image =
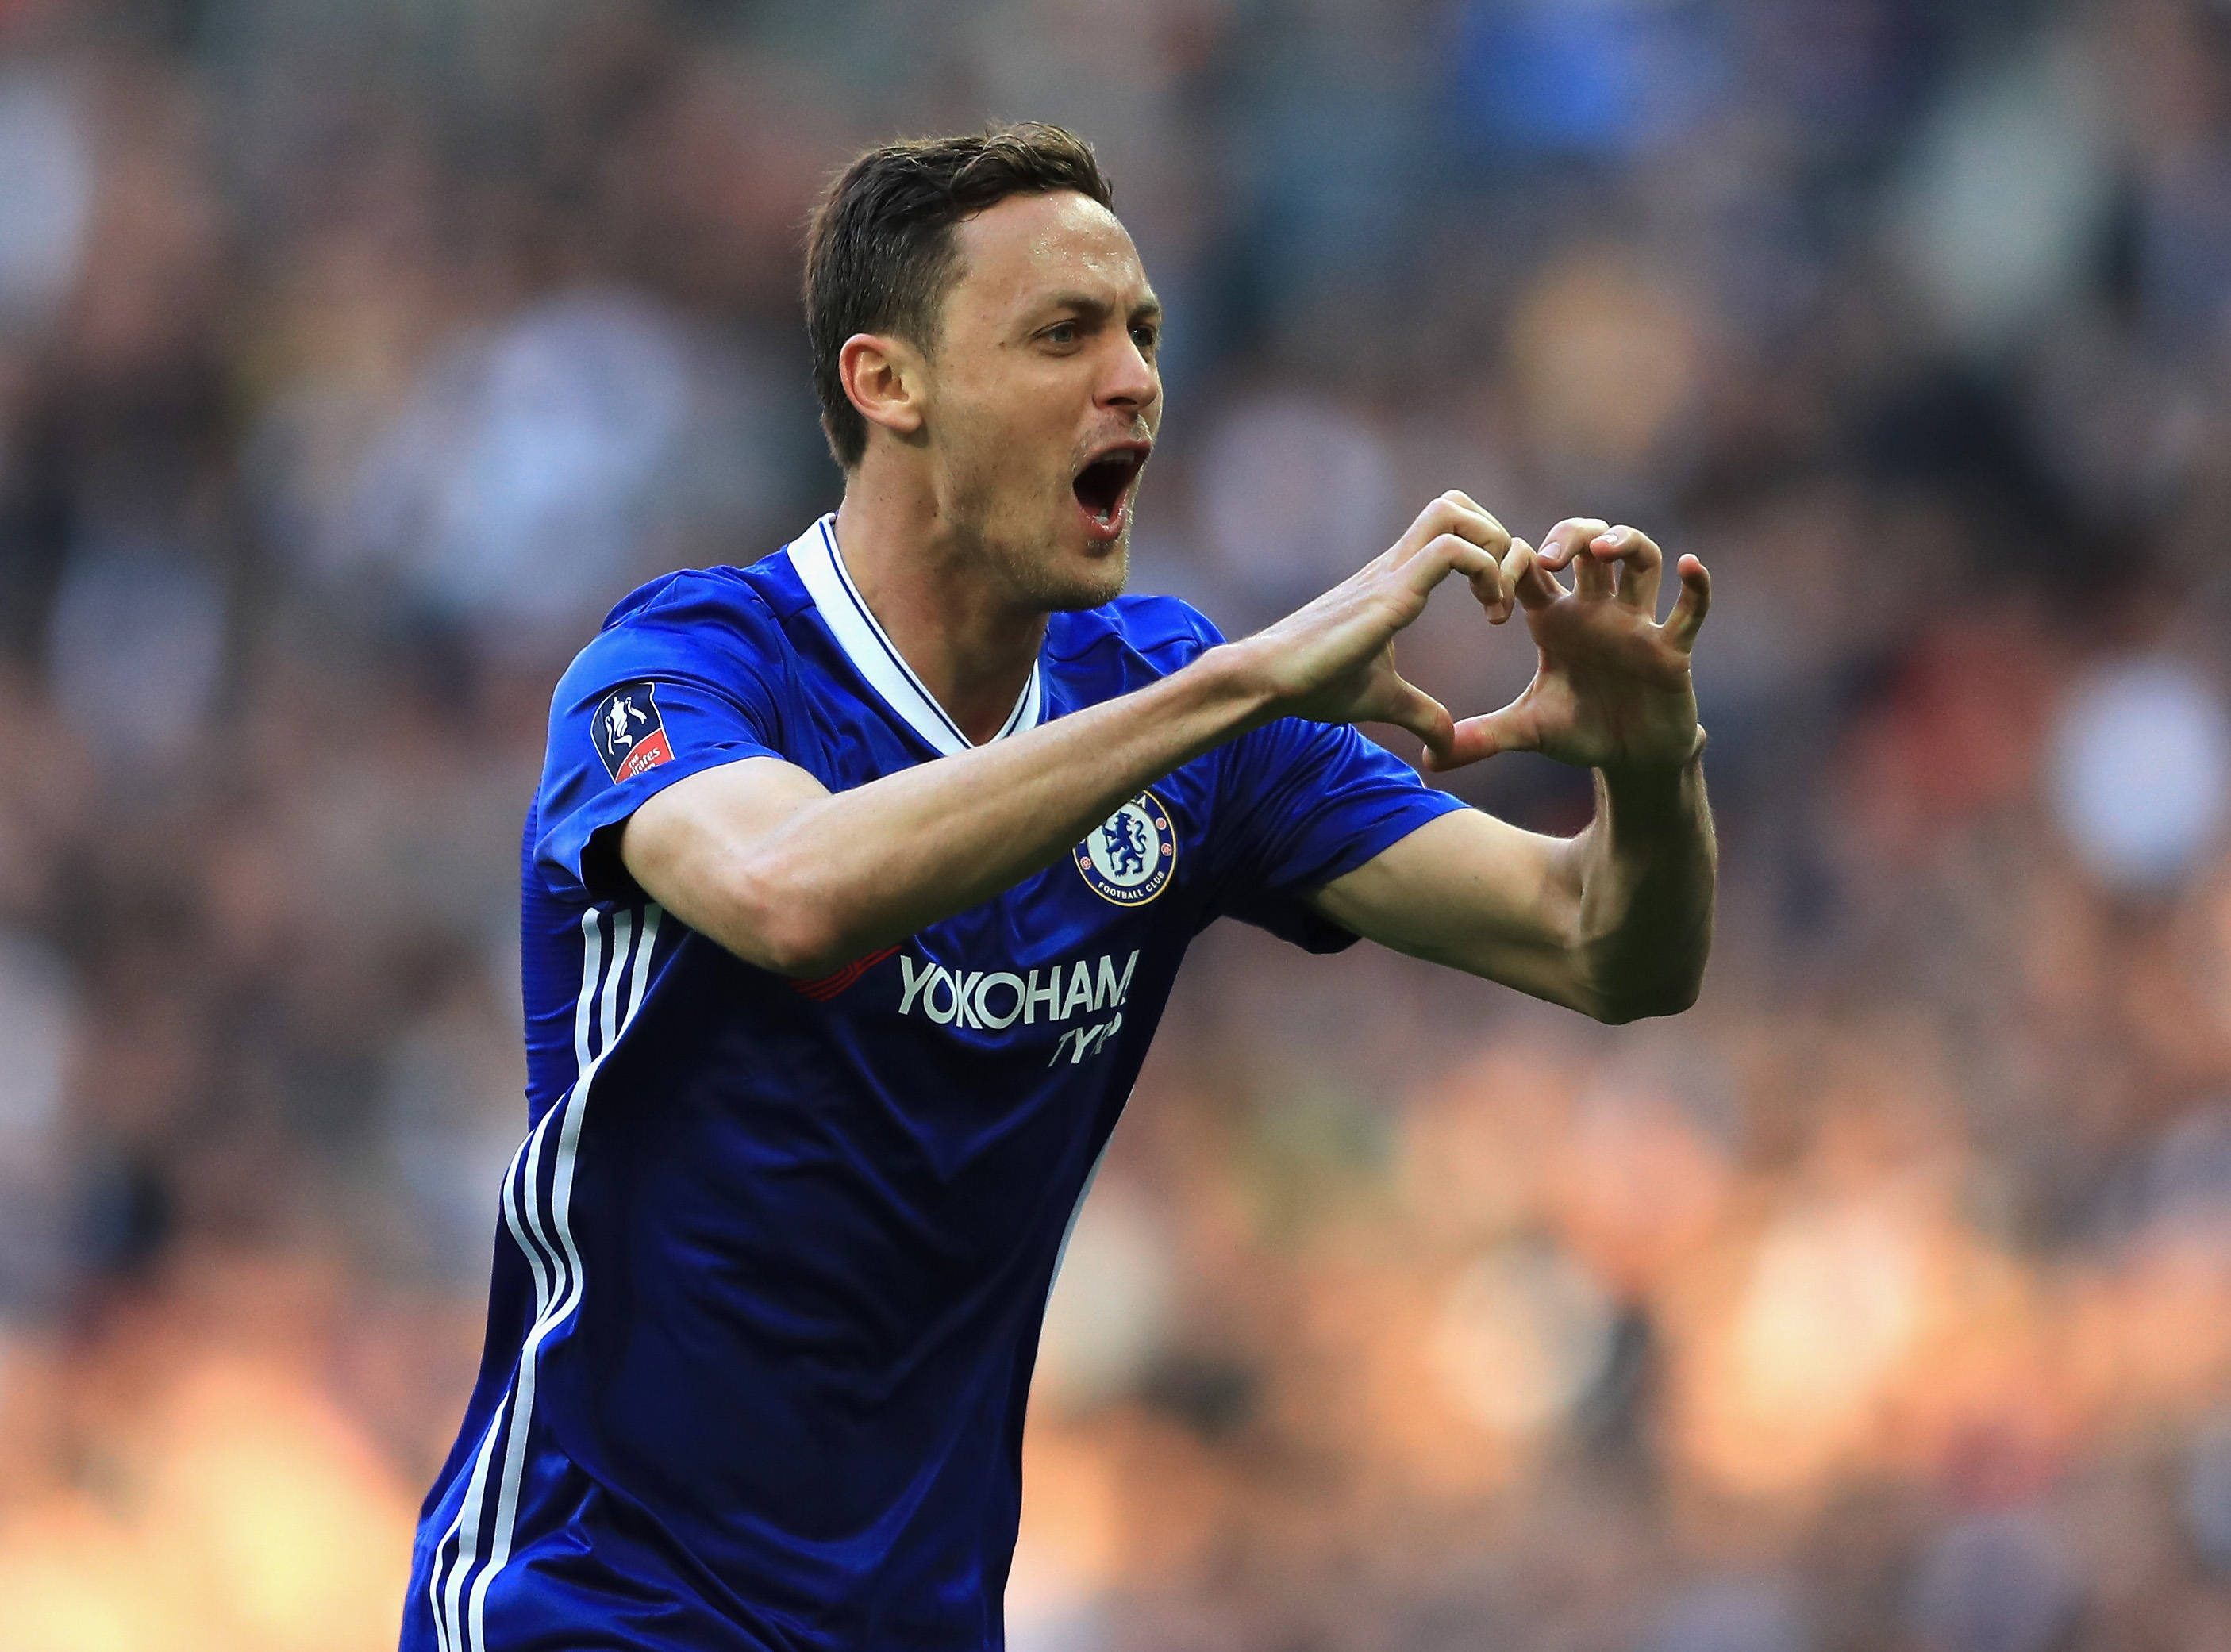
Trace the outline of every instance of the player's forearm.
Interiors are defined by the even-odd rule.
[[[1596,774],[1596,820],[1571,846],[1569,872],[1577,881],[1570,957],[1586,1006],[1597,1018],[1613,1023],[1678,1012],[1695,1002],[1710,947],[1717,875],[1717,849],[1701,764],[1693,760],[1677,771],[1635,775]]]
[[[727,856],[716,889],[701,890],[682,917],[751,961],[793,975],[821,974],[988,899],[1056,861],[1145,785],[1271,715],[1270,693],[1232,649],[1217,649],[1186,669],[1135,693],[1058,719],[1037,729],[812,801]]]

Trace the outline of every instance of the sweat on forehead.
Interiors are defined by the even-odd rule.
[[[988,298],[1043,301],[1064,299],[1091,307],[1132,306],[1150,296],[1135,247],[1122,225],[1108,209],[1073,193],[1009,197],[955,227],[956,264],[947,281],[946,299],[966,284]]]

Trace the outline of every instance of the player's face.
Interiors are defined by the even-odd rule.
[[[950,526],[980,550],[1014,602],[1043,610],[1096,607],[1122,590],[1136,485],[1161,416],[1161,383],[1155,360],[1161,313],[1128,233],[1109,210],[1080,194],[1064,193],[1011,197],[957,227],[962,271],[946,294],[941,337],[930,366],[924,429]]]

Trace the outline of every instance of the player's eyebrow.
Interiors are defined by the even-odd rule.
[[[1069,292],[1052,294],[1044,300],[1044,308],[1049,311],[1074,313],[1081,318],[1096,322],[1105,320],[1116,307],[1103,298],[1081,293]],[[1129,309],[1129,319],[1134,321],[1159,321],[1164,313],[1161,300],[1150,294],[1148,297]]]

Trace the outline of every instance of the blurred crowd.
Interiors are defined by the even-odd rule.
[[[2231,6],[2221,0],[5,0],[0,6],[0,694],[24,738],[0,781],[0,1649],[335,1652],[391,1644],[415,1506],[456,1429],[478,1352],[498,1175],[523,1126],[516,978],[516,846],[553,678],[620,593],[663,568],[764,556],[838,496],[815,425],[795,284],[803,212],[854,145],[1007,115],[1063,121],[1096,141],[1170,314],[1167,419],[1137,529],[1135,587],[1177,591],[1240,632],[1342,577],[1452,485],[1530,538],[1568,513],[1634,521],[1711,565],[1718,595],[1697,661],[1723,854],[1719,944],[1701,1004],[1681,1019],[1607,1030],[1370,948],[1313,959],[1230,925],[1204,938],[1070,1249],[1041,1355],[1010,1619],[1017,1652],[2210,1652],[2231,1635]],[[1532,661],[1451,591],[1403,641],[1405,670],[1463,714],[1507,699]],[[1587,819],[1587,777],[1507,756],[1450,781],[1466,797],[1545,831]]]

